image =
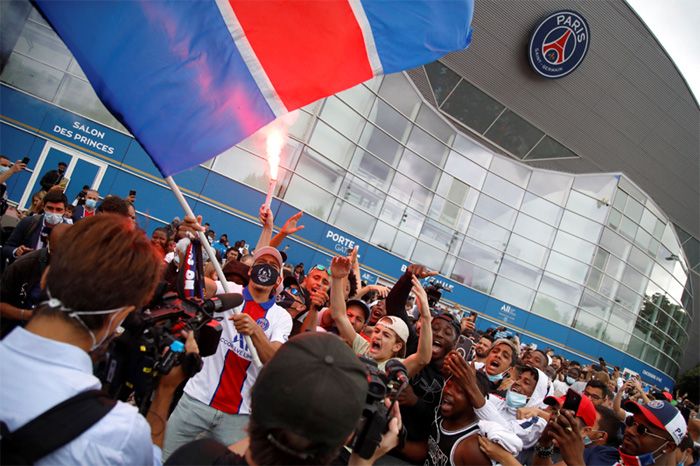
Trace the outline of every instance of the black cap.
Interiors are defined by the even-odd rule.
[[[251,398],[251,421],[263,429],[283,429],[299,435],[311,443],[310,454],[332,450],[342,445],[356,426],[364,405],[368,386],[365,368],[350,348],[338,337],[329,333],[305,333],[291,338],[277,351],[275,355],[262,369],[253,388]]]

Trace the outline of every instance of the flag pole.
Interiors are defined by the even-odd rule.
[[[226,293],[230,292],[227,280],[212,248],[203,231],[198,231],[197,234],[203,247],[207,253],[221,283]],[[168,175],[165,180],[184,210],[186,215],[191,217],[196,218],[192,210],[184,196],[172,177]],[[258,367],[262,366],[260,359],[249,335],[244,335],[246,344],[250,350],[254,364]],[[239,314],[240,310],[234,310],[234,313]]]

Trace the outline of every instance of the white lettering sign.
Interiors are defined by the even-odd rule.
[[[355,241],[331,230],[327,230],[326,238],[336,243],[334,249],[336,251],[344,254],[355,247]]]
[[[107,154],[113,155],[115,151],[113,147],[100,141],[105,138],[105,133],[101,131],[82,124],[77,121],[73,123],[72,129],[67,129],[59,125],[54,125],[53,132],[59,134],[64,137],[96,149]]]

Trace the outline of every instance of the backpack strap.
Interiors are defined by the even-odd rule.
[[[108,413],[116,405],[116,401],[110,398],[100,390],[89,390],[78,394],[56,405],[13,432],[9,433],[4,422],[2,428],[2,437],[0,441],[0,463],[5,464],[32,464],[75,439],[94,425]]]

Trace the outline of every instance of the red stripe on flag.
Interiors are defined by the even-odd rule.
[[[228,0],[254,51],[280,98],[288,109],[292,110],[370,79],[372,74],[362,33],[348,1],[306,0]]]

